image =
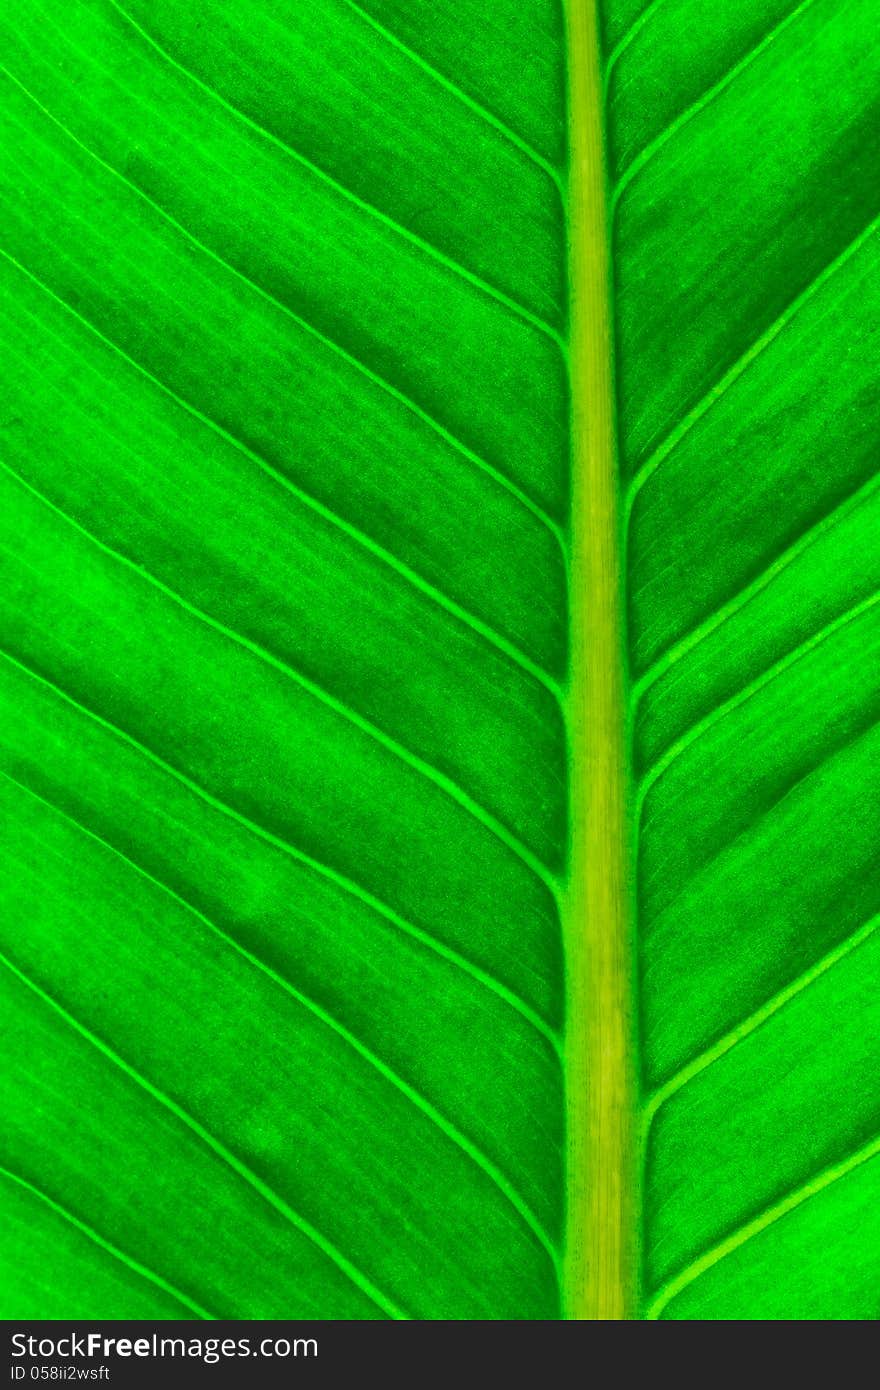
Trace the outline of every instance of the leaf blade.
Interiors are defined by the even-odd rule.
[[[2,170],[8,218],[0,273],[14,328],[5,355],[3,684],[5,797],[17,830],[6,850],[8,916],[28,925],[7,956],[43,995],[12,976],[5,986],[41,1061],[29,1082],[41,1106],[62,1069],[74,1080],[50,1134],[35,1144],[21,1075],[4,1071],[4,1102],[18,1117],[4,1160],[85,1227],[171,1278],[213,1316],[552,1317],[558,1314],[557,1246],[562,1216],[561,956],[556,881],[565,833],[563,734],[557,687],[565,662],[566,385],[559,321],[563,241],[557,176],[345,3],[221,12],[199,38],[176,7],[125,10],[105,0],[66,9],[34,0],[8,38],[0,118],[16,140],[17,164]],[[102,1155],[96,1120],[74,1118],[87,1086],[118,1133]],[[283,112],[264,79],[294,66],[303,101]],[[372,124],[357,114],[390,73],[385,109]],[[500,183],[511,209],[481,228],[487,197]],[[51,1172],[48,1151],[65,1128],[73,1138],[71,1158]],[[214,1219],[232,1230],[211,1256],[202,1248]],[[380,163],[392,136],[400,148],[395,170]],[[361,162],[337,132],[357,128]],[[238,34],[234,64],[219,34]],[[155,1088],[137,1087],[110,1054]]]
[[[621,465],[627,517],[642,1031],[645,1315],[650,1318],[864,1317],[877,1315],[865,1297],[878,1246],[856,1251],[847,1236],[843,1212],[875,1184],[871,1145],[877,1127],[876,1024],[869,1000],[877,977],[870,942],[878,888],[874,858],[876,751],[875,611],[878,588],[873,447],[877,426],[875,309],[878,261],[876,203],[866,172],[880,116],[875,15],[864,3],[712,7],[667,0],[618,25],[609,89],[613,174],[619,181],[617,236],[621,389]]]

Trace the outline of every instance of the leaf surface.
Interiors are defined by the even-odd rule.
[[[608,113],[616,276],[620,461],[626,522],[636,835],[642,1072],[647,1095],[643,1248],[648,1315],[670,1318],[875,1318],[880,1247],[871,1223],[880,1187],[877,973],[880,578],[880,515],[876,493],[878,396],[880,45],[872,0],[716,5],[663,0],[635,13],[608,6]]]
[[[557,173],[563,127],[560,17],[548,3],[508,6],[537,77],[515,89],[471,48],[467,14],[451,30],[392,33],[396,15],[349,5],[34,3],[3,23],[4,231],[3,647],[5,858],[4,1010],[12,1036],[3,1084],[13,1250],[29,1229],[71,1251],[48,1278],[32,1255],[6,1315],[65,1305],[71,1265],[104,1316],[542,1318],[558,1316],[557,1250],[562,1218],[561,946],[556,881],[565,851],[564,737],[557,683],[567,660],[561,525],[567,496],[567,391],[561,346],[565,240]]]
[[[29,0],[0,21],[0,285],[6,329],[0,349],[0,790],[3,830],[0,1314],[4,1317],[554,1319],[574,1313],[571,1231],[584,1177],[565,1156],[579,1110],[565,1045],[584,1025],[572,1006],[581,922],[572,909],[571,768],[606,775],[571,691],[609,676],[577,642],[577,547],[599,546],[599,517],[571,536],[583,407],[567,344],[580,319],[570,179],[571,0],[282,0]],[[880,67],[877,0],[606,0],[599,6],[604,134],[614,342],[591,343],[614,360],[625,708],[619,710],[630,788],[633,973],[625,1062],[640,1104],[629,1120],[642,1171],[586,1179],[628,1185],[639,1267],[621,1296],[634,1317],[685,1319],[875,1319],[880,1255],[878,768],[880,761],[880,493],[877,489]]]

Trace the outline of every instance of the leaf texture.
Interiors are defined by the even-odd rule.
[[[720,5],[662,0],[642,8],[609,3],[606,36],[610,184],[615,247],[620,459],[627,543],[643,1078],[645,1087],[644,1272],[647,1316],[685,1319],[872,1319],[878,1316],[880,1137],[878,1066],[878,678],[880,646],[880,516],[876,493],[878,414],[880,46],[874,0]]]
[[[496,6],[500,61],[473,41],[480,5],[424,10],[332,0],[205,4],[31,1],[3,22],[4,227],[3,522],[4,1016],[7,1020],[3,1200],[10,1212],[5,1316],[85,1309],[114,1317],[549,1318],[559,1316],[558,1253],[563,1211],[562,961],[557,879],[565,853],[565,744],[558,685],[566,666],[564,527],[568,490],[568,403],[564,352],[565,240],[558,166],[564,137],[561,16],[548,0]]]
[[[590,735],[571,712],[572,419],[569,153],[566,7],[557,0],[75,0],[30,0],[0,19],[0,285],[6,330],[0,345],[0,799],[2,803],[0,1317],[550,1320],[572,1315],[564,1231],[580,1193],[565,1155],[574,1114],[564,1041],[583,1023],[571,1015],[570,768]],[[634,970],[631,1074],[639,1081],[633,1315],[650,1319],[873,1319],[880,1315],[880,932],[878,416],[880,50],[877,0],[601,0],[610,291],[615,371],[626,752],[630,763]]]

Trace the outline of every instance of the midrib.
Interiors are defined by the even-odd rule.
[[[567,0],[567,27],[570,160],[568,194],[570,364],[572,405],[571,646],[568,709],[571,768],[571,836],[565,932],[568,982],[567,1023],[568,1212],[564,1316],[569,1319],[620,1320],[638,1317],[638,1265],[633,1022],[634,979],[627,846],[627,761],[620,522],[615,436],[610,260],[607,228],[601,60],[596,0]]]

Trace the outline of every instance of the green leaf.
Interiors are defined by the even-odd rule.
[[[879,268],[876,154],[880,123],[880,45],[874,0],[714,5],[662,0],[636,20],[609,12],[611,157],[616,248],[621,470],[629,532],[629,631],[636,796],[642,1073],[647,1094],[644,1269],[649,1315],[676,1318],[866,1319],[880,1314],[878,1015],[878,646],[880,639],[877,461]]]
[[[880,69],[876,0],[605,0],[246,0],[29,0],[0,21],[2,369],[0,373],[0,797],[3,803],[0,1317],[874,1319],[880,1266],[879,920],[877,374]]]

